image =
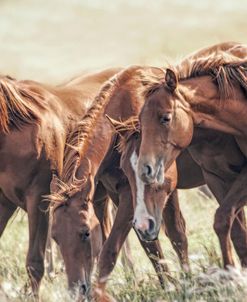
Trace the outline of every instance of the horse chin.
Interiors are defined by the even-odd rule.
[[[154,232],[151,234],[146,233],[146,232],[144,233],[139,230],[136,230],[139,238],[143,241],[148,242],[152,242],[157,240],[158,239],[158,235],[159,231],[155,232]]]

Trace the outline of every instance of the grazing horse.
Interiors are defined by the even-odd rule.
[[[81,293],[87,293],[90,286],[90,279],[93,263],[91,255],[86,268],[83,263],[84,248],[93,244],[91,237],[92,228],[91,220],[94,215],[92,208],[99,203],[94,189],[100,187],[100,196],[109,195],[118,208],[115,220],[109,238],[104,244],[99,261],[99,289],[104,289],[108,276],[113,269],[119,252],[132,226],[133,208],[131,190],[126,177],[120,169],[120,155],[116,149],[117,141],[117,135],[105,116],[107,113],[111,118],[125,120],[139,113],[143,103],[136,98],[131,96],[131,92],[135,86],[144,87],[139,79],[139,66],[134,66],[118,74],[104,84],[85,116],[74,129],[68,139],[64,154],[64,168],[61,175],[57,180],[57,189],[48,197],[54,206],[53,211],[52,236],[60,247],[65,263],[66,270],[68,275],[69,287],[80,284],[82,288]],[[167,271],[166,265],[159,262],[163,255],[159,242],[140,242],[149,256],[162,284],[165,282],[161,273]],[[148,75],[157,72],[156,68],[143,68]],[[184,231],[179,233],[183,238],[176,240],[184,241]],[[130,75],[136,75],[134,81]]]
[[[118,150],[119,149],[121,153],[121,167],[128,178],[132,190],[135,213],[133,221],[135,229],[143,240],[151,240],[157,236],[162,217],[164,222],[168,227],[165,229],[174,233],[179,232],[180,227],[176,225],[169,225],[170,222],[171,210],[167,216],[163,216],[170,206],[176,207],[176,190],[171,194],[169,199],[161,195],[170,191],[164,189],[170,186],[171,182],[171,174],[174,178],[174,162],[166,172],[166,181],[161,184],[157,183],[146,185],[142,182],[138,176],[137,163],[141,140],[139,123],[137,118],[133,117],[125,122],[121,122],[111,119],[111,122],[121,137]],[[207,176],[205,170],[202,174],[200,169],[193,160],[190,155],[191,153],[198,164],[202,164],[204,160],[209,167],[213,163],[213,169],[216,169],[215,160],[220,162],[217,172],[221,172],[225,182],[224,185],[228,187],[237,175],[236,169],[244,163],[245,159],[235,142],[232,136],[207,130],[203,130],[197,129],[190,148],[190,152],[182,152],[179,156],[177,160],[178,177],[177,188],[188,189],[199,185],[204,182],[204,177],[211,185],[215,184],[214,179]],[[240,230],[233,238],[237,250],[241,259],[242,253],[246,250],[240,245],[244,242],[235,237],[241,236]],[[244,216],[238,216],[239,223],[245,223]],[[212,162],[207,159],[217,154],[217,158]],[[174,219],[173,222],[181,223],[181,219]],[[180,264],[186,267],[186,260]],[[225,151],[222,156],[222,148],[224,145]],[[215,193],[220,192],[213,188]],[[178,209],[174,214],[179,214]],[[206,137],[208,142],[204,143]],[[156,193],[151,194],[152,190]],[[179,244],[185,244],[185,241]],[[186,249],[184,247],[180,252]],[[227,173],[227,177],[223,174]],[[176,249],[177,242],[174,248]],[[232,156],[234,153],[234,160]]]
[[[101,189],[106,191],[118,205],[117,213],[110,236],[104,245],[100,255],[98,283],[100,289],[104,290],[107,279],[114,267],[120,249],[132,225],[133,214],[132,197],[128,183],[119,168],[120,156],[116,149],[118,142],[117,135],[106,118],[106,114],[112,119],[124,121],[131,117],[139,114],[144,102],[142,95],[152,79],[163,78],[163,71],[159,68],[132,66],[119,73],[103,85],[93,104],[82,121],[80,121],[68,141],[63,173],[59,179],[57,191],[49,197],[53,201],[58,203],[53,213],[55,223],[52,227],[52,234],[60,246],[64,248],[64,254],[73,261],[72,245],[76,248],[84,243],[81,239],[81,234],[86,234],[86,241],[91,244],[90,235],[91,237],[90,217],[93,213],[88,211],[86,207],[92,207],[92,201],[96,185],[101,185]],[[178,176],[180,183],[180,188],[188,188],[194,186],[199,186],[205,183],[201,171],[194,161],[195,171],[189,164],[190,155],[186,150],[182,155],[183,161],[177,160],[178,166],[183,167],[186,171],[185,177]],[[81,283],[89,287],[90,271],[84,279],[84,272],[82,264],[75,257],[75,272],[70,271],[69,279],[76,283]],[[158,242],[154,241],[154,246],[151,241],[141,243],[153,253],[162,256]],[[70,242],[69,250],[63,242],[72,235],[76,242]],[[158,272],[162,269],[152,257],[153,264]],[[175,215],[170,215],[172,220]],[[170,224],[176,225],[175,221]],[[84,284],[85,280],[89,283]],[[97,198],[94,197],[94,203]]]
[[[191,55],[176,67],[165,69],[163,78],[155,79],[144,94],[145,104],[140,115],[142,138],[138,163],[138,175],[145,183],[162,182],[164,178],[163,168],[167,169],[185,147],[190,146],[191,153],[203,169],[206,181],[217,199],[220,205],[216,212],[214,226],[219,239],[225,267],[234,264],[231,247],[231,238],[240,258],[242,266],[247,266],[247,240],[244,213],[242,207],[246,204],[247,196],[246,184],[247,174],[246,158],[247,154],[247,121],[246,117],[247,109],[247,46],[235,43],[229,43],[229,48],[225,42],[223,47],[217,45],[202,51],[203,55]],[[218,137],[214,137],[218,130],[226,133],[225,139],[223,134]],[[193,138],[197,136],[197,144],[193,145]],[[205,128],[210,129],[209,134],[205,133]],[[227,138],[227,134],[234,135]]]
[[[176,162],[175,161],[167,171],[168,181],[161,185],[150,185],[145,187],[140,185],[140,180],[136,173],[137,171],[136,167],[141,139],[138,120],[137,117],[133,117],[123,122],[118,121],[108,118],[119,136],[118,150],[121,154],[120,163],[121,168],[127,177],[131,188],[132,194],[133,206],[140,212],[144,211],[150,221],[149,225],[150,231],[148,235],[142,232],[142,225],[139,229],[135,227],[136,220],[134,216],[133,223],[138,234],[143,241],[151,241],[157,238],[157,233],[152,233],[152,219],[142,206],[143,201],[152,207],[159,203],[164,209],[162,214],[165,225],[164,226],[165,231],[169,238],[173,247],[178,255],[182,268],[188,269],[188,247],[187,239],[185,235],[185,222],[179,207],[176,188],[178,179]],[[193,169],[193,161],[189,167]],[[201,179],[203,183],[202,176]]]
[[[60,175],[63,168],[64,149],[66,140],[76,122],[85,114],[98,90],[103,82],[121,69],[109,69],[98,73],[81,76],[65,84],[55,87],[45,85],[32,81],[18,81],[9,77],[1,76],[0,81],[0,197],[0,236],[3,232],[8,221],[18,206],[28,213],[29,237],[29,244],[26,262],[26,266],[34,295],[37,297],[41,280],[44,272],[44,256],[48,226],[47,202],[42,202],[42,196],[50,193],[50,184],[53,173]]]

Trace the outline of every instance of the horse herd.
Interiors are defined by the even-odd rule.
[[[120,250],[133,225],[140,242],[156,271],[163,287],[169,269],[161,260],[164,256],[158,239],[158,235],[162,221],[183,269],[189,270],[187,237],[185,231],[185,222],[179,207],[177,189],[187,189],[207,184],[219,203],[215,216],[214,228],[219,240],[225,267],[233,266],[232,243],[243,267],[247,267],[247,232],[244,209],[247,198],[247,167],[246,163],[247,149],[247,46],[232,41],[211,46],[191,54],[176,65],[163,68],[144,66],[131,66],[127,68],[114,68],[91,74],[85,74],[59,86],[44,85],[33,81],[18,81],[8,76],[0,76],[0,236],[9,220],[19,206],[27,212],[29,228],[29,246],[26,261],[26,265],[34,296],[38,299],[40,283],[44,273],[44,258],[48,228],[59,247],[64,261],[69,288],[79,288],[81,300],[90,295],[90,283],[93,266],[96,258],[98,271],[94,297],[98,301],[107,301],[111,299],[105,290],[107,280],[114,267]],[[112,228],[109,227],[109,198],[118,207]]]

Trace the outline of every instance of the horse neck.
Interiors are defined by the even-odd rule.
[[[61,101],[66,107],[68,112],[72,113],[76,117],[81,118],[91,106],[95,97],[100,90],[101,86],[114,75],[122,69],[120,68],[112,68],[108,69],[94,73],[87,73],[75,78],[68,82],[62,85],[52,88],[54,93],[57,94]]]
[[[181,83],[181,92],[185,97],[186,100],[189,104],[191,114],[195,125],[203,128],[207,128],[216,130],[238,136],[247,136],[244,131],[247,127],[247,119],[245,118],[247,113],[247,104],[244,96],[239,87],[234,87],[230,98],[226,99],[220,99],[219,91],[215,84],[212,81],[212,77],[208,76],[199,77],[183,80]]]
[[[87,143],[83,145],[83,150],[81,150],[80,165],[78,169],[80,176],[83,172],[85,170],[83,166],[85,163],[85,159],[89,160],[91,165],[91,174],[94,178],[101,170],[100,168],[104,169],[105,164],[107,166],[111,159],[112,153],[116,144],[115,136],[115,132],[109,121],[105,117],[106,114],[110,116],[115,119],[125,120],[139,113],[141,106],[136,102],[136,98],[129,97],[126,102],[126,96],[121,89],[121,95],[118,95],[118,93],[114,93],[109,96],[109,101],[106,106],[102,111],[96,122],[92,127]]]

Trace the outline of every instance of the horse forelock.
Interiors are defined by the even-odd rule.
[[[23,124],[27,124],[37,122],[41,119],[41,113],[42,109],[46,109],[46,104],[43,95],[33,91],[25,83],[17,81],[7,76],[5,77],[1,76],[0,79],[0,131],[7,133],[9,132],[9,128],[12,127],[19,129]]]
[[[119,135],[119,140],[117,146],[118,151],[121,153],[125,150],[126,146],[126,145],[133,135],[137,133],[140,133],[140,126],[138,116],[132,116],[132,117],[125,121],[121,122],[119,122],[119,124],[115,129],[116,131]]]

